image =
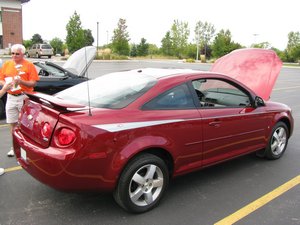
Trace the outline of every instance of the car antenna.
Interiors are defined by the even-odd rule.
[[[86,81],[87,86],[88,102],[88,106],[89,116],[92,116],[90,103],[90,99],[89,84],[89,78],[88,74],[87,61],[87,55],[86,48],[88,47],[85,47],[85,56],[86,68],[87,82]]]

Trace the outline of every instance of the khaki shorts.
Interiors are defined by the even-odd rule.
[[[20,112],[23,105],[24,100],[26,97],[26,95],[15,96],[10,94],[7,94],[6,111],[6,119],[7,123],[17,123],[19,115]]]

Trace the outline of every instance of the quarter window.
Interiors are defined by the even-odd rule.
[[[167,91],[152,100],[144,105],[143,109],[161,110],[170,109],[174,110],[187,109],[195,108],[194,102],[190,92],[186,84],[185,84],[178,86]]]

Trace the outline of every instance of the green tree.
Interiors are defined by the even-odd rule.
[[[43,40],[40,34],[34,34],[31,39],[32,43],[32,44],[43,43]]]
[[[216,29],[215,28],[211,23],[198,21],[196,24],[195,31],[195,36],[196,44],[198,47],[198,51],[200,45],[200,49],[204,49],[204,54],[205,56],[209,55],[207,53],[208,46],[210,45],[215,34]]]
[[[54,55],[58,54],[62,54],[63,52],[63,41],[57,37],[53,38],[50,42],[50,45],[53,47],[54,51]]]
[[[299,60],[300,58],[300,33],[298,32],[290,32],[288,35],[288,40],[287,49],[286,47],[288,57],[288,61],[293,62],[295,62]]]
[[[32,40],[23,40],[23,44],[26,49],[30,48],[32,45]]]
[[[272,45],[268,42],[262,42],[260,43],[256,43],[251,45],[252,48],[256,48],[269,49],[271,46]]]
[[[161,50],[161,51],[164,55],[171,56],[173,55],[173,43],[170,31],[168,31],[165,36],[162,40],[161,43],[162,43]]]
[[[174,20],[174,22],[171,29],[171,35],[173,43],[173,47],[175,55],[179,58],[183,58],[183,55],[184,51],[188,44],[188,40],[190,32],[188,27],[188,23],[186,22],[179,22],[178,20]]]
[[[196,44],[189,43],[186,48],[184,54],[189,58],[195,59],[196,57],[197,50],[196,52],[197,47]]]
[[[86,29],[85,31],[84,29],[85,44],[85,46],[89,46],[93,45],[94,40],[94,36],[93,38],[92,33],[90,29]]]
[[[136,44],[132,44],[131,46],[130,55],[132,57],[136,57],[138,55],[137,52],[137,45]]]
[[[71,16],[69,21],[66,27],[67,32],[66,43],[68,47],[69,52],[73,53],[74,52],[79,49],[85,46],[86,45],[85,34],[85,33],[81,25],[80,15],[75,11],[73,15]]]
[[[149,44],[148,53],[149,54],[153,55],[157,55],[160,54],[160,49],[154,44]]]
[[[288,56],[286,48],[284,51],[282,51],[276,48],[272,47],[271,50],[275,51],[276,53],[282,61],[287,62],[288,62]]]
[[[231,32],[228,30],[226,30],[226,31],[222,29],[217,35],[212,45],[212,55],[217,58],[225,55],[236,49],[242,48],[242,46],[238,43],[233,42],[231,39]]]
[[[113,52],[118,54],[128,56],[130,52],[129,41],[130,40],[129,35],[126,29],[127,29],[126,20],[121,18],[120,17],[116,30],[115,28],[113,32],[112,43],[112,48]]]
[[[149,45],[150,44],[146,43],[146,39],[144,38],[142,38],[140,44],[137,45],[137,55],[140,56],[144,56],[148,55]]]

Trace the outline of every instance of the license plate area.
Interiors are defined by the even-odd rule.
[[[26,151],[22,148],[20,148],[21,158],[25,161],[27,161],[27,155]]]

